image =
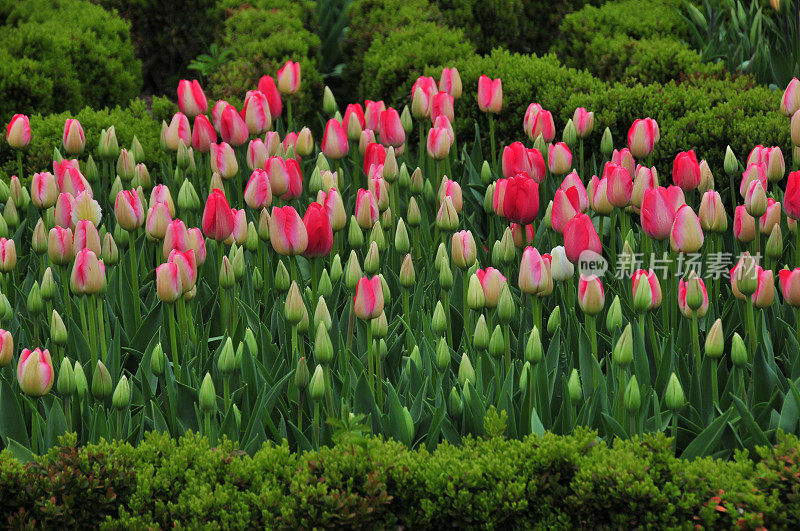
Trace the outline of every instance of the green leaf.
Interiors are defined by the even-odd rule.
[[[687,459],[708,455],[720,442],[720,437],[728,423],[728,418],[732,410],[728,409],[724,414],[717,418],[709,425],[689,444],[681,455],[682,458]]]

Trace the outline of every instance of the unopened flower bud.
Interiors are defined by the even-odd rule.
[[[216,411],[217,403],[216,390],[212,379],[210,373],[206,372],[199,391],[198,399],[200,410],[206,415]]]

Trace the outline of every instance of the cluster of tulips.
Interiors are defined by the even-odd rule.
[[[136,442],[147,431],[200,431],[213,439],[229,436],[250,451],[269,440],[288,439],[294,448],[314,448],[350,431],[372,431],[419,447],[482,433],[488,407],[501,411],[509,437],[589,426],[608,438],[669,430],[684,455],[724,455],[765,442],[779,429],[796,433],[800,415],[800,266],[800,181],[800,171],[788,173],[781,148],[755,146],[742,165],[728,147],[723,169],[729,194],[718,186],[709,164],[690,150],[675,156],[671,184],[660,184],[658,169],[650,163],[659,141],[659,125],[649,117],[633,122],[624,146],[617,147],[608,128],[602,135],[599,153],[583,152],[594,131],[595,113],[578,107],[558,140],[553,113],[532,102],[521,121],[529,142],[497,146],[494,119],[503,109],[502,81],[480,76],[476,102],[489,124],[489,157],[479,142],[459,153],[453,122],[464,92],[458,70],[445,67],[439,80],[422,76],[411,86],[410,105],[399,111],[378,100],[347,105],[343,115],[327,87],[322,99],[324,134],[318,145],[310,128],[294,124],[291,105],[301,84],[300,65],[291,61],[246,94],[241,110],[220,99],[211,107],[198,81],[181,80],[176,94],[180,111],[162,126],[160,164],[148,169],[140,142],[121,149],[112,123],[89,154],[80,122],[67,119],[61,146],[54,146],[53,170],[24,175],[23,161],[32,134],[27,116],[15,115],[7,127],[6,141],[18,152],[19,174],[0,182],[0,320],[7,330],[0,330],[0,437],[4,447],[43,452],[65,431],[74,431],[83,442],[112,436]],[[800,146],[800,83],[795,78],[785,91],[780,110],[791,117],[792,142]],[[784,241],[784,230],[798,234],[794,249]]]

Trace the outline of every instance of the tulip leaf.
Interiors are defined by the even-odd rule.
[[[741,421],[745,426],[753,439],[754,445],[763,446],[769,446],[769,441],[759,426],[757,425],[751,412],[742,400],[738,397],[734,397],[734,403],[741,417]]]
[[[701,432],[694,439],[684,450],[680,457],[687,459],[708,455],[720,442],[720,437],[727,425],[730,414],[732,410],[728,409],[722,415],[718,417]]]
[[[61,406],[61,401],[57,399],[54,400],[47,417],[45,439],[45,449],[51,448],[56,444],[58,437],[66,433],[66,418],[63,410]]]
[[[607,432],[617,438],[624,440],[629,438],[628,434],[624,427],[612,416],[604,412],[602,414],[603,421]]]
[[[5,379],[0,378],[0,413],[0,435],[7,447],[10,439],[16,441],[26,447],[30,447],[30,441],[27,433],[27,429],[19,402],[17,393],[11,387]]]
[[[442,428],[442,424],[446,415],[446,407],[445,402],[443,399],[439,404],[434,413],[428,430],[426,444],[428,451],[433,451],[439,443],[439,438]]]
[[[8,438],[6,441],[6,448],[16,460],[20,461],[24,465],[33,462],[36,458],[35,454],[29,449],[28,445],[18,442],[12,438]]]
[[[531,433],[536,435],[540,437],[545,435],[545,428],[542,423],[535,407],[531,413],[530,423],[531,425]]]

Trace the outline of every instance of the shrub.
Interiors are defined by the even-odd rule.
[[[129,24],[101,7],[82,0],[33,0],[29,2],[6,3],[0,10],[6,14],[5,25],[0,35],[0,120],[5,122],[15,113],[47,113],[67,110],[76,112],[86,105],[98,107],[125,104],[138,93],[141,85],[141,64],[135,57],[129,37]]]
[[[226,440],[214,447],[208,440],[190,433],[176,441],[166,434],[149,433],[136,448],[119,441],[74,448],[74,437],[26,466],[16,462],[8,451],[0,453],[0,508],[11,526],[28,525],[85,527],[100,524],[105,528],[241,528],[401,527],[424,528],[464,527],[519,528],[542,527],[622,527],[787,528],[798,520],[798,438],[782,435],[774,447],[756,448],[762,460],[758,464],[741,452],[728,462],[709,458],[685,460],[674,457],[671,440],[660,434],[615,441],[612,447],[598,441],[595,433],[581,428],[570,436],[546,435],[507,440],[498,436],[482,439],[466,438],[459,447],[444,443],[432,451],[412,450],[397,441],[366,438],[358,446],[345,443],[301,454],[292,453],[286,444],[264,446],[250,457]]]
[[[144,163],[151,168],[166,156],[159,148],[160,121],[152,119],[144,100],[135,99],[126,107],[118,107],[97,110],[87,107],[76,113],[68,112],[48,115],[36,114],[30,116],[32,134],[30,143],[26,151],[24,171],[26,175],[45,170],[52,171],[52,157],[54,148],[61,148],[64,123],[67,118],[77,118],[82,125],[86,136],[87,153],[94,153],[99,141],[100,131],[114,124],[119,147],[130,147],[134,135],[139,139],[145,154]],[[0,174],[10,175],[17,173],[16,154],[5,142],[0,142]],[[162,103],[160,107],[164,108],[166,104]],[[164,101],[163,97],[157,101]]]
[[[461,59],[474,56],[474,47],[465,39],[462,31],[441,27],[429,22],[407,26],[383,37],[377,37],[364,58],[364,71],[360,87],[363,98],[382,99],[400,106],[405,103],[410,103],[410,93],[414,80],[423,74],[426,65],[450,64]],[[438,80],[438,74],[434,77]]]
[[[312,15],[314,3],[310,2],[297,3],[280,0],[271,0],[242,4],[238,9],[228,10],[231,14],[225,21],[218,42],[224,48],[231,48],[234,57],[209,76],[208,96],[233,100],[243,99],[246,91],[255,89],[260,78],[265,74],[274,75],[287,60],[300,61],[302,76],[301,92],[294,99],[295,115],[313,116],[313,106],[322,93],[322,82],[316,67],[315,56],[320,43],[318,37],[307,30],[304,25]]]

